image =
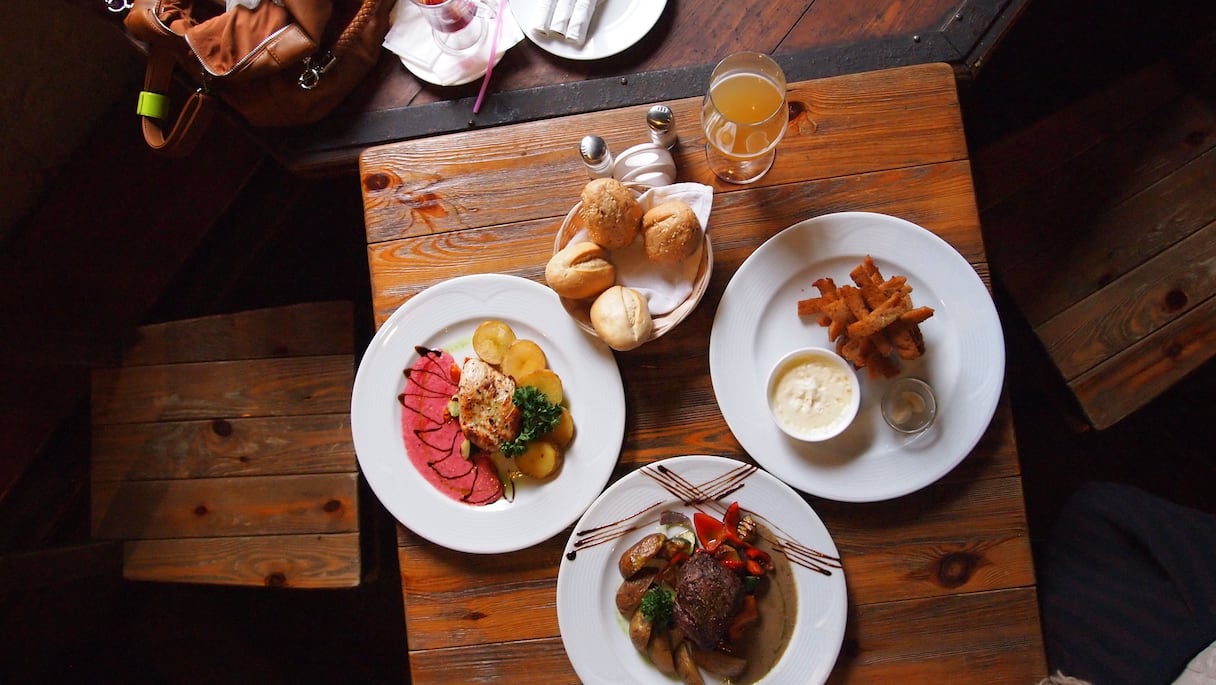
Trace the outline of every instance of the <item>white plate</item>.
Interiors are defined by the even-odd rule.
[[[665,8],[666,0],[602,0],[591,20],[586,39],[581,47],[559,38],[539,34],[533,27],[536,8],[541,0],[510,0],[511,10],[527,38],[542,49],[555,55],[574,60],[592,60],[604,58],[622,52],[642,39],[656,23]]]
[[[665,468],[724,505],[737,500],[742,508],[762,518],[775,534],[832,557],[840,557],[826,527],[802,497],[766,472],[743,462],[716,456],[695,455],[669,458],[630,473],[607,489],[583,515],[565,549],[557,580],[557,608],[560,632],[566,652],[583,684],[628,683],[632,685],[670,685],[675,681],[662,675],[630,642],[627,627],[615,611],[614,597],[621,580],[616,561],[622,552],[646,534],[658,531],[658,514],[665,508],[684,512],[690,516],[695,510],[686,494],[674,495],[652,476]],[[847,589],[842,569],[832,568],[829,576],[792,563],[798,599],[796,626],[781,659],[761,683],[824,683],[831,671],[842,644],[847,615]],[[624,534],[601,544],[578,547],[576,543],[589,529],[610,536],[615,529]]]
[[[851,212],[825,215],[795,224],[768,240],[743,263],[724,291],[711,332],[710,367],[715,395],[732,433],[759,464],[792,486],[813,495],[843,501],[876,501],[902,496],[936,481],[963,460],[978,442],[992,418],[1003,385],[1005,353],[1001,327],[992,298],[974,269],[953,247],[934,234],[910,222],[882,214]],[[828,347],[827,330],[810,317],[797,316],[797,300],[820,295],[812,281],[827,275],[840,284],[852,283],[848,273],[869,253],[884,276],[906,275],[914,305],[934,307],[935,314],[921,325],[927,353],[919,360],[901,361],[902,375],[926,379],[935,389],[938,408],[936,424],[922,435],[904,436],[887,427],[880,414],[879,404],[888,379],[872,379],[861,370],[862,405],[852,426],[835,439],[821,443],[801,443],[789,438],[773,423],[766,406],[765,381],[770,367],[788,350],[807,345]]]
[[[538,283],[513,276],[486,274],[455,278],[424,290],[405,303],[380,327],[362,358],[354,384],[351,413],[354,443],[360,466],[374,493],[394,517],[413,532],[437,544],[462,552],[497,553],[526,548],[554,536],[579,517],[604,487],[618,459],[624,431],[625,405],[619,370],[609,347],[581,330],[565,312],[552,290]],[[414,467],[406,453],[401,432],[401,405],[396,398],[404,389],[403,371],[417,359],[415,346],[445,349],[458,359],[472,354],[471,337],[478,324],[492,317],[509,323],[519,337],[535,340],[545,352],[550,366],[562,379],[567,402],[576,423],[576,436],[566,452],[561,473],[545,484],[518,482],[514,501],[502,500],[482,507],[460,503],[435,490]]]

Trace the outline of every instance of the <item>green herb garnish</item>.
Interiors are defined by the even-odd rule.
[[[640,608],[643,614],[652,624],[652,631],[657,632],[664,630],[672,621],[674,609],[674,593],[659,586],[651,586],[642,597]]]
[[[562,412],[561,406],[549,401],[542,391],[533,386],[520,386],[513,392],[512,401],[522,414],[521,432],[517,437],[502,444],[500,449],[505,456],[514,457],[523,453],[528,443],[554,430],[560,421]]]

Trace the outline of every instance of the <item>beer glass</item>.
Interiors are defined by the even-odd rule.
[[[785,76],[779,66],[766,54],[754,52],[741,52],[729,56],[720,62],[713,71],[701,111],[701,123],[707,139],[706,156],[709,167],[719,179],[730,183],[744,184],[759,180],[771,167],[775,157],[775,148],[783,136],[788,123]]]

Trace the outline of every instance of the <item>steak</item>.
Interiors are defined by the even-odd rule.
[[[521,413],[511,400],[516,386],[512,378],[479,359],[469,359],[464,363],[458,388],[459,418],[461,430],[470,442],[485,451],[494,451],[507,441],[515,438],[520,433],[522,421]]]
[[[709,553],[694,553],[682,566],[675,587],[676,594],[674,615],[676,624],[699,647],[708,651],[714,650],[722,639],[738,611],[743,593],[741,578]]]

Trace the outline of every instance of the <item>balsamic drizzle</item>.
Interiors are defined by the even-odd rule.
[[[642,467],[641,472],[683,503],[702,511],[708,508],[721,515],[727,508],[721,501],[742,489],[748,478],[758,470],[757,466],[743,463],[702,484],[696,484],[660,463],[653,466]],[[818,551],[795,540],[777,526],[758,513],[748,510],[772,535],[763,537],[775,550],[783,554],[792,563],[826,576],[833,575],[833,569],[842,569],[841,560],[837,557]],[[630,516],[596,527],[575,531],[574,549],[565,556],[572,562],[580,549],[592,547],[619,539],[631,532],[658,523],[658,516],[648,516],[667,502],[659,501]]]

